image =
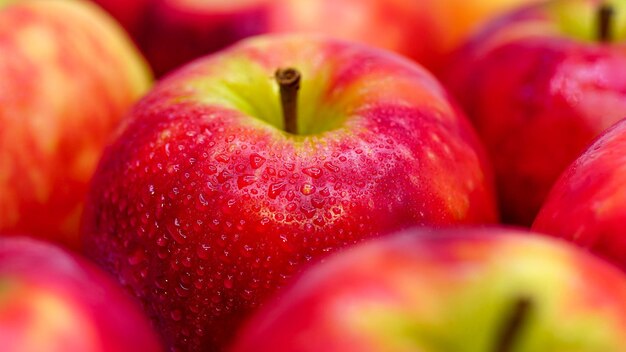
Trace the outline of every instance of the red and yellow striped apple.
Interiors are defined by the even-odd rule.
[[[7,6],[0,11],[0,139],[0,230],[34,235],[74,247],[78,247],[78,225],[86,189],[105,144],[125,112],[148,88],[150,76],[142,59],[119,27],[104,13],[91,4],[79,1],[37,1],[23,0]]]
[[[626,222],[626,158],[623,151],[626,150],[626,120],[622,120],[604,133],[577,159],[566,169],[549,194],[533,225],[533,229],[566,239],[610,261],[626,271],[626,235],[623,230],[623,226]]]
[[[494,164],[504,221],[526,225],[531,224],[548,192],[560,174],[599,133],[626,115],[626,4],[624,0],[608,1],[614,9],[613,21],[599,21],[604,13],[601,0],[558,0],[522,9],[496,21],[477,36],[458,52],[445,80],[473,121],[487,148]],[[609,28],[608,36],[613,38],[603,38],[603,28]]]
[[[366,243],[329,258],[324,263],[310,269],[258,311],[241,331],[232,352],[381,352],[419,351],[424,352],[460,351],[475,352],[547,352],[564,351],[593,352],[626,350],[626,279],[620,271],[564,242],[519,231],[492,228],[468,230],[463,229],[440,232],[416,230]]]
[[[133,352],[137,351],[154,352],[162,351],[158,337],[141,311],[139,304],[135,301],[105,273],[81,258],[47,243],[23,237],[0,238],[0,349],[4,352]]]
[[[216,350],[228,340],[241,320],[301,268],[347,245],[413,225],[446,226],[497,221],[490,169],[475,134],[465,117],[450,102],[447,93],[426,70],[399,56],[356,44],[322,37],[269,36],[252,39],[189,65],[161,81],[132,111],[129,125],[106,151],[94,179],[82,226],[87,252],[139,296],[171,346],[188,350]],[[276,70],[281,89],[274,79]]]

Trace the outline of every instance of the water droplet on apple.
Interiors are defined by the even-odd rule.
[[[307,183],[305,183],[301,186],[300,191],[302,194],[307,196],[312,194],[314,193],[316,189],[314,185]]]
[[[259,168],[265,163],[266,159],[258,154],[256,153],[250,155],[250,162],[251,166],[253,169],[257,169]]]
[[[325,162],[324,165],[325,168],[332,172],[337,172],[341,169],[330,162]]]
[[[167,245],[167,237],[163,235],[158,238],[156,242],[158,246],[163,247]]]
[[[160,259],[164,259],[170,256],[170,252],[169,248],[165,247],[160,247],[158,248],[157,249],[157,255]]]
[[[302,213],[306,217],[310,219],[313,217],[316,211],[315,208],[308,206],[302,206],[300,209]]]
[[[135,266],[139,264],[143,261],[145,260],[145,255],[143,250],[142,249],[138,249],[130,255],[128,259],[128,263],[133,266]]]
[[[203,206],[207,206],[208,204],[208,202],[205,197],[204,194],[200,193],[198,196],[198,199],[201,205]]]
[[[179,297],[184,298],[188,297],[190,294],[190,292],[189,287],[186,286],[181,282],[178,287],[175,288],[176,293]]]
[[[309,167],[311,168],[306,168],[302,170],[303,173],[315,179],[319,179],[322,175],[322,169],[321,169],[317,167]]]
[[[211,246],[207,244],[199,244],[197,248],[197,253],[198,257],[205,260],[209,258],[210,254],[209,252],[211,248]]]
[[[172,237],[178,244],[182,244],[186,243],[187,239],[187,235],[184,233],[182,228],[180,228],[180,222],[178,218],[175,218],[173,224],[169,222],[166,226],[166,228]]]
[[[322,198],[313,198],[311,201],[312,206],[319,209],[323,208],[324,205],[326,201],[326,199]]]
[[[180,310],[176,309],[175,309],[173,310],[172,310],[170,315],[172,319],[172,320],[176,321],[180,321],[182,318],[182,313]]]
[[[228,155],[226,154],[218,154],[215,158],[218,162],[225,163],[227,163],[230,159]]]
[[[279,182],[271,184],[268,188],[268,192],[267,194],[269,198],[274,199],[280,194],[280,192],[284,190],[286,186],[286,182]]]
[[[316,217],[313,221],[314,224],[321,227],[322,225],[323,227],[326,223],[323,217]]]
[[[204,286],[204,279],[200,277],[198,279],[197,277],[195,281],[194,282],[194,287],[199,290],[200,288],[201,290]]]
[[[228,170],[224,170],[216,177],[219,183],[224,183],[233,177],[234,176],[227,171]]]
[[[257,179],[257,177],[253,175],[247,174],[245,175],[239,176],[237,180],[237,184],[239,189],[242,189],[253,184]]]

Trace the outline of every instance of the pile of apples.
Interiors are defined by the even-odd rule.
[[[626,53],[626,0],[0,0],[0,352],[217,351],[626,352],[626,118]]]

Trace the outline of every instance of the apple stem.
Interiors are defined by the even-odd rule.
[[[297,104],[298,92],[300,85],[301,75],[299,71],[293,68],[279,68],[275,73],[275,78],[279,85],[280,89],[280,96],[282,108],[285,131],[292,134],[298,134],[297,117]]]
[[[612,41],[612,36],[611,25],[613,21],[614,15],[614,10],[613,6],[607,3],[603,3],[598,10],[598,41],[606,43]]]
[[[533,304],[531,299],[526,297],[519,297],[514,303],[510,314],[505,322],[498,338],[497,344],[495,346],[494,352],[512,352],[517,338],[528,318],[529,313],[532,308]]]

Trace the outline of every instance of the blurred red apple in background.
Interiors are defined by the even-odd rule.
[[[488,149],[494,163],[503,219],[507,222],[530,225],[552,185],[561,173],[597,135],[626,114],[626,29],[626,2],[615,2],[615,21],[605,21],[605,26],[612,34],[612,38],[601,38],[601,1],[585,0],[559,0],[522,9],[494,22],[459,51],[445,81],[472,119]]]
[[[566,239],[588,249],[622,268],[626,272],[626,234],[623,229],[626,222],[626,144],[626,120],[622,120],[597,139],[562,175],[549,194],[533,225],[534,229]]]
[[[159,76],[193,59],[215,51],[246,37],[257,34],[279,32],[313,32],[361,42],[395,51],[411,58],[433,70],[438,70],[445,56],[470,33],[489,18],[517,4],[531,2],[532,0],[300,0],[240,0],[218,1],[186,0],[94,0],[112,13],[127,29],[138,44]]]
[[[239,0],[217,1],[189,0],[94,0],[120,21],[132,36],[150,63],[156,75],[160,76],[194,59],[216,51],[246,37],[268,32],[270,13],[273,4],[273,0]]]
[[[150,77],[144,63],[121,29],[104,13],[91,4],[79,1],[31,1],[25,0],[3,8],[0,14],[0,131],[0,230],[35,235],[74,247],[78,246],[78,223],[87,186],[105,144],[128,107],[148,88]]]
[[[49,244],[32,239],[18,237],[0,238],[0,351],[7,352],[92,352],[122,351],[133,352],[138,351],[153,352],[162,350],[157,336],[142,313],[138,304],[133,300],[105,274],[84,260]]]
[[[547,352],[564,351],[593,352],[626,350],[626,279],[618,270],[563,242],[518,231],[496,228],[476,230],[454,230],[438,232],[414,230],[361,245],[334,256],[305,273],[258,311],[241,332],[232,352],[299,352],[310,351],[341,352],[416,351]]]
[[[269,36],[245,41],[221,53],[199,60],[163,80],[133,109],[129,125],[113,145],[108,148],[95,175],[82,226],[87,252],[139,296],[170,345],[183,350],[217,350],[230,338],[239,322],[303,266],[350,244],[416,224],[439,226],[497,221],[490,169],[473,130],[463,115],[451,105],[443,88],[423,69],[400,56],[355,44],[321,37]],[[280,68],[282,96],[273,77]]]

